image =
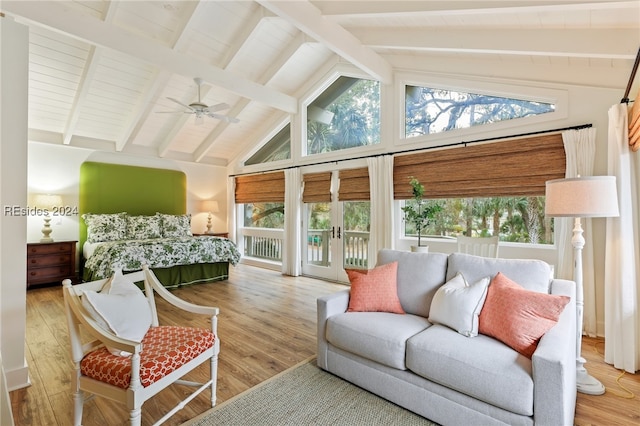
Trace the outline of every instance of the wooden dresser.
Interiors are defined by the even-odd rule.
[[[49,283],[60,283],[65,279],[76,279],[76,247],[77,241],[57,241],[49,243],[27,243],[27,288],[33,285]]]

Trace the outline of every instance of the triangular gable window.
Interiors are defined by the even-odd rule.
[[[503,121],[550,113],[555,111],[555,104],[489,95],[469,93],[438,88],[407,85],[405,89],[405,137],[409,138],[444,132]]]
[[[331,152],[346,149],[374,145],[380,143],[380,83],[377,81],[341,76],[313,101],[307,106],[307,141],[306,154],[310,155]]]
[[[290,124],[288,124],[275,135],[267,142],[254,154],[245,162],[245,165],[252,165],[282,160],[291,159],[291,145]]]

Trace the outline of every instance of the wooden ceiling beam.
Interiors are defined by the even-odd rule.
[[[383,58],[374,51],[360,42],[355,36],[338,24],[324,17],[318,8],[308,1],[286,1],[256,0],[262,6],[289,22],[301,31],[313,38],[362,70],[375,79],[385,84],[391,84],[393,80],[393,71],[391,65]]]
[[[364,44],[373,48],[382,48],[400,50],[456,52],[535,56],[555,56],[585,58],[616,59],[634,59],[640,42],[640,33],[635,29],[552,29],[542,28],[535,30],[507,29],[493,30],[459,30],[415,28],[410,29],[359,28],[351,30]]]
[[[25,19],[84,41],[94,45],[112,49],[178,74],[191,77],[196,74],[209,84],[222,87],[239,95],[291,113],[297,112],[297,100],[290,96],[236,75],[187,55],[175,51],[169,47],[139,36],[123,28],[112,25],[90,16],[84,15],[67,8],[58,2],[44,1],[3,1],[2,6],[4,13],[12,16]]]
[[[446,16],[477,14],[489,14],[493,15],[506,13],[523,12],[534,10],[548,12],[568,10],[581,11],[587,9],[597,9],[624,8],[632,6],[638,0],[532,0],[524,1],[520,0],[512,1],[508,0],[486,1],[480,2],[476,0],[467,1],[435,0],[411,0],[407,1],[398,0],[394,1],[328,1],[319,3],[323,16],[336,19],[345,18],[382,17],[386,18],[409,17],[414,18],[424,16]]]

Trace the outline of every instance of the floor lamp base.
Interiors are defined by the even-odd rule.
[[[601,395],[605,393],[605,388],[602,383],[590,375],[588,373],[585,369],[579,370],[577,372],[577,391],[581,393],[592,395]]]

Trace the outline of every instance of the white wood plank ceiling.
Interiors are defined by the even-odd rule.
[[[349,63],[382,83],[392,84],[395,71],[415,69],[441,73],[503,77],[620,88],[622,98],[640,42],[640,1],[599,0],[540,1],[271,1],[169,1],[2,1],[0,7],[6,17],[30,26],[29,136],[32,141],[223,165],[247,156],[276,123],[297,112],[300,99],[334,63]],[[234,124],[208,117],[198,126],[192,114],[159,112],[185,110],[168,97],[187,105],[197,100],[195,77],[202,78],[201,97],[204,104],[228,103],[229,108],[218,112],[240,119]]]

